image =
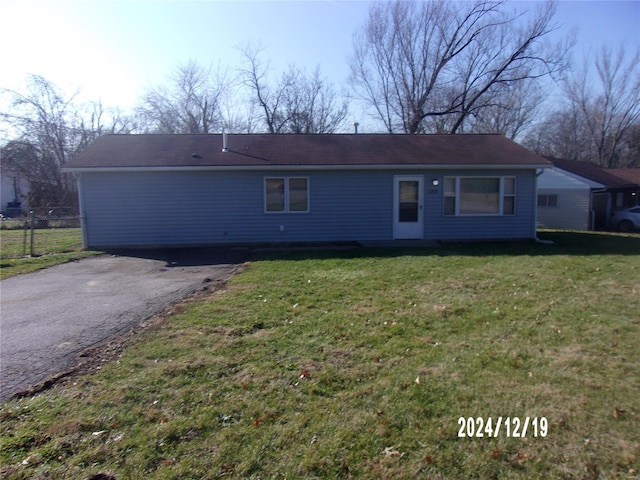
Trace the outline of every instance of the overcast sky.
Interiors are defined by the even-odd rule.
[[[370,2],[329,0],[239,1],[65,0],[0,0],[0,87],[22,90],[26,74],[38,74],[53,82],[69,94],[80,88],[82,100],[102,100],[106,106],[118,106],[125,110],[131,108],[147,86],[159,84],[178,65],[194,59],[205,65],[220,63],[234,69],[241,64],[241,56],[235,47],[244,42],[259,42],[266,47],[264,54],[278,75],[290,62],[311,69],[318,63],[323,73],[337,84],[346,84],[349,74],[348,59],[351,54],[353,34],[366,20]],[[580,58],[588,51],[597,51],[604,45],[616,48],[623,42],[630,51],[640,47],[640,1],[579,1],[561,0],[558,6],[557,22],[562,26],[556,35],[564,35],[576,28],[578,45],[574,53]],[[510,7],[534,10],[536,2],[515,1]]]

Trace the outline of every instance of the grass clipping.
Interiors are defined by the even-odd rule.
[[[635,478],[640,470],[640,359],[639,240],[629,236],[553,234],[556,245],[453,245],[427,250],[367,250],[273,255],[256,261],[224,290],[188,303],[160,327],[137,334],[117,360],[36,396],[4,403],[0,410],[2,478],[149,478],[614,478]],[[506,418],[524,420],[532,421],[525,436],[505,429]],[[542,417],[548,423],[544,437],[540,428]],[[499,416],[503,424],[497,435],[494,428]]]

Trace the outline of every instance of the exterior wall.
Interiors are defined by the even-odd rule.
[[[547,189],[539,188],[538,195],[551,194],[558,196],[558,207],[539,206],[538,210],[537,223],[538,227],[545,228],[576,230],[590,230],[590,189]]]
[[[591,230],[591,189],[602,187],[602,185],[557,168],[545,170],[538,180],[538,195],[558,195],[558,207],[538,207],[537,226],[544,228],[550,228],[576,230]]]
[[[535,219],[536,215],[536,177],[535,170],[480,170],[476,171],[466,170],[461,171],[457,170],[442,171],[437,174],[428,171],[425,176],[426,184],[425,207],[425,239],[442,240],[481,240],[504,239],[532,239],[536,237]],[[447,176],[516,176],[516,196],[515,215],[493,216],[443,216],[443,194],[442,190],[443,180]],[[432,188],[434,178],[439,181],[439,189]]]
[[[535,170],[466,171],[374,170],[251,171],[84,172],[80,174],[80,194],[87,247],[231,244],[236,243],[327,241],[383,241],[393,239],[393,175],[424,175],[424,239],[506,239],[535,237]],[[443,216],[443,178],[448,175],[515,175],[517,179],[516,216],[457,217]],[[306,176],[309,180],[309,213],[264,213],[264,177]],[[438,179],[439,185],[433,186],[433,179]]]

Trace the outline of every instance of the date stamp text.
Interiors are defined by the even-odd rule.
[[[504,417],[500,416],[496,418],[490,417],[486,418],[482,417],[458,417],[458,423],[459,427],[458,432],[458,438],[495,438],[502,436],[509,438],[542,437],[546,437],[548,433],[549,427],[548,422],[546,417]]]

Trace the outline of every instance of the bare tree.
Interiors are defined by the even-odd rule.
[[[551,112],[529,130],[523,144],[538,154],[552,156],[560,158],[591,162],[592,158],[589,136],[582,113],[571,104],[568,107]]]
[[[2,162],[31,181],[33,192],[39,192],[39,203],[46,205],[72,204],[75,196],[73,182],[69,175],[62,172],[62,167],[75,155],[98,136],[107,133],[120,133],[129,131],[128,120],[115,111],[104,108],[101,103],[80,106],[76,104],[76,95],[67,96],[55,85],[41,76],[33,75],[28,78],[26,90],[22,92],[4,89],[0,93],[8,99],[9,111],[0,113],[0,120],[7,125],[7,130],[13,138],[2,146]]]
[[[284,90],[288,86],[285,84],[283,89],[279,89],[273,90],[268,83],[267,74],[269,66],[264,64],[259,55],[265,50],[262,46],[248,44],[239,48],[244,57],[245,67],[239,72],[244,83],[252,92],[255,104],[263,111],[263,118],[267,131],[272,134],[278,133],[282,130],[287,119],[282,117],[281,112],[281,106],[284,101]]]
[[[80,107],[78,111],[79,131],[81,135],[81,144],[83,147],[91,143],[100,136],[108,134],[130,134],[136,127],[131,118],[123,114],[119,108],[111,108],[105,107],[101,101],[94,101]]]
[[[459,132],[468,119],[484,109],[495,106],[496,93],[525,80],[557,75],[566,68],[565,59],[569,43],[550,48],[542,41],[554,28],[552,21],[555,11],[554,3],[546,3],[526,25],[520,15],[504,13],[504,1],[477,0],[472,3],[444,1],[417,2],[413,0],[397,0],[372,5],[365,28],[354,37],[354,54],[351,61],[352,83],[357,96],[369,104],[389,132],[419,133],[442,129],[449,133]]]
[[[626,145],[625,154],[626,162],[619,164],[623,167],[636,167],[640,168],[640,121],[638,121],[633,125],[632,125],[626,135]]]
[[[192,60],[185,64],[178,66],[174,73],[168,78],[168,84],[150,88],[144,95],[140,104],[137,108],[137,116],[143,130],[155,133],[188,133],[192,134],[205,133],[213,133],[222,131],[225,124],[221,108],[222,101],[228,90],[231,82],[227,74],[219,66],[215,71],[212,67],[206,68]]]
[[[592,160],[602,166],[610,168],[619,166],[625,167],[635,159],[626,158],[625,152],[628,150],[627,141],[631,136],[631,129],[640,122],[640,48],[628,58],[624,47],[621,46],[615,54],[605,47],[598,54],[593,65],[596,75],[592,75],[591,63],[586,59],[583,70],[565,83],[565,91],[572,104],[581,114],[587,130],[593,151]],[[594,83],[593,78],[597,79]]]
[[[531,129],[524,143],[538,153],[557,157],[591,162],[607,168],[640,166],[640,50],[628,57],[622,46],[615,54],[604,47],[593,61],[586,57],[582,67],[564,83],[565,106],[552,112]]]
[[[224,122],[224,131],[231,133],[240,133],[251,134],[256,132],[260,127],[259,113],[256,108],[256,106],[253,102],[247,101],[239,95],[230,95],[225,97],[221,105],[221,111]]]
[[[332,83],[322,76],[318,66],[311,75],[307,75],[296,67],[292,66],[282,79],[281,86],[286,86],[282,117],[287,119],[284,125],[287,133],[333,133],[340,128],[345,119],[348,112],[348,101],[344,99],[340,101]]]
[[[252,91],[253,103],[260,108],[266,130],[270,133],[333,133],[341,127],[348,113],[348,100],[339,96],[331,82],[322,75],[318,66],[311,75],[292,64],[275,85],[270,84],[267,77],[268,68],[259,57],[265,48],[248,45],[240,49],[244,56],[245,66],[241,73],[244,83]]]
[[[498,133],[512,139],[518,139],[533,123],[536,119],[543,103],[545,96],[539,85],[534,80],[529,79],[508,85],[500,85],[499,88],[494,88],[487,97],[482,108],[477,109],[468,120],[468,131],[475,133]]]

